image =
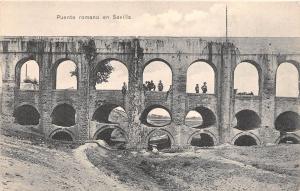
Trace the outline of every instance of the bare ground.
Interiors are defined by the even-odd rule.
[[[259,147],[236,147],[232,146],[226,147],[217,147],[214,149],[200,149],[193,152],[169,153],[161,153],[157,155],[146,153],[131,153],[126,151],[120,152],[111,152],[103,157],[99,148],[88,151],[88,157],[99,169],[107,174],[117,176],[119,180],[126,184],[141,190],[239,190],[272,191],[281,190],[298,191],[300,182],[300,170],[299,165],[300,153],[300,149],[299,145],[275,145],[277,146]]]
[[[298,191],[300,182],[300,149],[299,145],[285,145],[262,147],[217,147],[213,149],[199,149],[194,151],[175,153],[161,153],[157,155],[147,152],[109,151],[92,144],[87,144],[78,148],[73,145],[69,146],[60,146],[10,137],[0,135],[1,153],[0,157],[1,183],[0,190],[36,191],[43,190],[89,190],[177,190],[243,190],[270,191],[283,190]]]
[[[74,150],[71,149],[66,146],[62,146],[58,147],[54,145],[47,145],[40,142],[34,142],[26,140],[22,140],[12,137],[1,136],[0,139],[1,152],[0,161],[1,181],[0,190],[19,191],[53,191],[66,190],[75,191],[80,190],[84,191],[89,190],[128,190],[127,186],[121,184],[116,180],[107,176],[94,167],[92,167],[86,159],[84,163],[84,153],[80,147]]]

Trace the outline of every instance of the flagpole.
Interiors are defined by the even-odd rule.
[[[226,42],[228,42],[228,21],[227,14],[228,16],[227,7],[227,3],[226,5]]]

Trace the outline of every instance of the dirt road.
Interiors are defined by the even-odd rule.
[[[54,149],[50,149],[45,145],[34,145],[29,141],[21,140],[10,137],[1,136],[0,146],[1,148],[0,164],[1,176],[1,183],[0,190],[19,191],[53,191],[66,190],[75,191],[80,190],[84,191],[95,190],[103,190],[107,191],[112,190],[128,190],[128,188],[112,178],[107,176],[97,169],[84,163],[84,158],[79,158],[83,156],[84,149],[79,149],[73,150],[64,148]]]

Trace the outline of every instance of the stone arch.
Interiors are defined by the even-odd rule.
[[[163,90],[164,92],[169,90],[171,85],[173,84],[173,70],[171,64],[165,60],[160,58],[156,58],[149,60],[144,66],[142,72],[142,80],[145,85],[146,81],[151,81],[152,79],[156,87],[156,91],[158,91],[158,86],[159,80],[162,80],[163,86]],[[162,66],[162,68],[159,72],[155,71],[147,71],[151,69],[151,65],[153,64],[160,65]],[[164,75],[161,75],[162,70],[166,70],[165,71]],[[158,66],[154,69],[157,70]]]
[[[282,132],[291,132],[296,131],[300,129],[300,115],[297,113],[293,111],[286,111],[278,115],[275,121],[275,129]]]
[[[259,64],[252,60],[244,60],[242,61],[236,65],[233,71],[233,88],[237,90],[236,93],[241,93],[241,95],[244,95],[244,93],[249,93],[250,95],[252,91],[253,95],[260,95],[261,93],[261,88],[262,74],[262,70]],[[239,72],[240,72],[239,69],[239,68],[243,67],[250,67],[249,70],[252,66],[253,67],[257,70],[253,73],[257,74],[257,79],[256,76],[250,75],[247,77],[244,75],[240,75]],[[250,85],[252,85],[252,83],[248,86],[250,87],[248,87],[243,84],[247,84],[247,82],[252,82],[255,81],[255,85],[254,83],[252,88]],[[244,79],[241,81],[245,81],[240,84],[239,85],[240,81],[238,78],[239,76],[239,78],[243,77]],[[240,92],[238,87],[242,88]],[[244,72],[248,72],[250,71],[246,71]]]
[[[254,134],[249,132],[243,132],[238,134],[233,138],[231,143],[234,145],[241,146],[247,146],[260,145],[261,143],[260,139]],[[239,143],[236,142],[238,141]],[[241,145],[240,143],[241,141]]]
[[[285,143],[290,142],[292,142],[292,144],[299,144],[300,142],[300,137],[294,134],[288,134],[281,136],[274,142],[277,144]]]
[[[30,57],[23,58],[17,62],[16,66],[15,67],[15,83],[17,88],[20,89],[21,85],[21,72],[23,67],[25,63],[32,61],[36,64],[37,64],[38,68],[38,76],[39,76],[41,68],[40,64],[37,62],[33,56],[28,56]],[[36,79],[38,83],[40,80],[40,76],[39,79]],[[33,78],[32,80],[34,80]]]
[[[60,128],[58,129],[57,129],[50,133],[49,138],[53,140],[65,142],[72,142],[76,139],[75,138],[74,134],[70,131],[66,129],[62,129]]]
[[[73,60],[69,58],[62,58],[58,60],[53,64],[53,65],[51,69],[52,77],[52,87],[53,89],[57,89],[57,79],[58,75],[57,74],[57,69],[61,66],[59,65],[64,64],[64,62],[68,61],[75,65],[75,70],[77,67],[78,73],[77,77],[73,77],[76,78],[76,88],[73,89],[78,89],[79,83],[79,78],[80,76],[79,71],[81,70],[78,70],[78,64]],[[67,71],[70,72],[72,71]],[[71,78],[71,73],[70,76]],[[66,88],[61,88],[64,89]]]
[[[276,86],[276,96],[289,97],[297,97],[300,95],[299,92],[299,80],[300,73],[299,69],[300,65],[298,62],[291,60],[280,62],[276,70],[276,78],[275,82]]]
[[[63,104],[58,104],[53,110],[51,114],[52,124],[59,126],[67,127],[74,126],[76,122],[75,123],[76,119],[76,111],[73,107],[72,105],[65,103],[61,103]]]
[[[171,148],[175,141],[174,138],[170,132],[164,129],[153,129],[146,137],[146,142],[148,146],[148,149],[152,149],[152,145],[157,145],[157,149],[159,150],[169,148]],[[149,140],[151,139],[153,135],[158,134],[156,138],[153,140]],[[166,138],[159,135],[160,134],[165,134],[167,136]]]
[[[247,109],[243,110],[242,110],[236,113],[235,115],[237,122],[237,124],[234,128],[244,131],[252,130],[260,127],[261,125],[261,120],[259,116],[255,111]]]
[[[185,125],[186,123],[186,118],[189,112],[191,111],[195,111],[199,113],[201,115],[202,119],[202,123],[199,125],[195,126],[191,126],[191,127],[199,129],[207,128],[212,126],[216,124],[217,120],[216,121],[216,116],[212,110],[206,107],[202,106],[199,106],[194,109],[187,112],[186,114],[185,121]]]
[[[110,146],[112,147],[117,146],[118,148],[122,147],[125,148],[125,146],[128,142],[128,136],[126,132],[120,127],[115,125],[106,125],[104,126],[98,130],[96,132],[93,137],[94,140],[96,140],[100,139],[104,141]]]
[[[38,125],[40,120],[40,115],[38,111],[34,106],[30,104],[24,103],[15,108],[14,113],[13,111],[13,116],[15,119],[15,123],[17,123],[21,125]]]
[[[94,89],[105,90],[121,90],[124,81],[128,86],[129,78],[129,73],[127,64],[123,61],[119,59],[113,58],[106,58],[98,62],[94,65],[94,68],[90,68],[90,84]],[[116,65],[120,67],[121,69],[118,70],[118,72],[124,72],[125,70],[125,74],[121,74],[125,76],[125,78],[122,78],[122,80],[119,79],[114,81],[119,82],[120,82],[118,86],[115,84],[109,85],[115,87],[106,87],[104,83],[104,85],[102,84],[103,87],[100,86],[102,85],[95,83],[97,82],[93,80],[93,76],[97,75],[97,68],[100,64],[101,65],[112,62],[114,63],[110,64],[111,65]],[[117,76],[114,76],[114,70],[113,70],[109,78],[117,78]],[[109,81],[108,83],[110,83]]]
[[[191,83],[194,81],[191,76],[193,75],[189,74],[190,70],[191,72],[191,67],[195,66],[196,64],[200,64],[204,66],[208,66],[210,67],[205,70],[206,72],[204,73],[208,73],[207,69],[210,70],[208,69],[212,69],[212,78],[210,74],[206,80],[203,80],[202,77],[200,81],[199,78],[199,74],[197,80],[200,87],[200,91],[201,93],[201,88],[202,82],[206,81],[208,84],[208,92],[214,94],[217,92],[217,85],[216,87],[218,72],[217,74],[217,69],[215,65],[207,60],[201,59],[199,59],[194,61],[188,66],[186,73],[186,80],[187,78],[186,85],[186,92],[189,93],[194,93],[195,91],[195,86],[197,83],[195,84]],[[207,79],[208,79],[209,82],[207,82]],[[211,80],[212,82],[211,84],[210,82]],[[193,71],[196,72],[198,71]],[[212,88],[210,88],[211,86]],[[212,91],[210,90],[212,89]],[[212,84],[214,85],[211,85]]]
[[[119,107],[123,109],[123,111],[118,112],[121,121],[124,122],[128,122],[128,117],[127,113],[123,107],[117,104],[107,103],[104,104],[99,106],[94,112],[92,117],[92,121],[96,121],[100,123],[114,123],[116,122],[110,120],[110,116],[112,111]]]
[[[166,126],[170,124],[171,124],[172,120],[172,116],[170,111],[167,107],[160,105],[156,104],[152,104],[154,105],[151,105],[145,108],[140,117],[140,119],[141,123],[148,126],[157,127],[161,127]],[[147,121],[148,115],[152,110],[156,109],[159,108],[165,110],[169,115],[170,119],[169,123],[162,125],[157,125],[150,123]]]
[[[217,144],[217,139],[214,134],[209,131],[204,130],[202,131],[197,131],[192,134],[189,138],[187,143],[190,145],[195,146],[203,147],[208,146],[213,146]],[[199,140],[193,140],[194,137],[196,136],[199,135]],[[192,143],[195,142],[196,141],[196,143]],[[194,144],[196,145],[193,145]]]

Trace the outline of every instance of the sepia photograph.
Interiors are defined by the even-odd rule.
[[[198,0],[156,1],[19,1],[1,0],[0,5],[0,134],[0,190],[7,191],[206,191],[300,191],[300,1],[202,1]]]

